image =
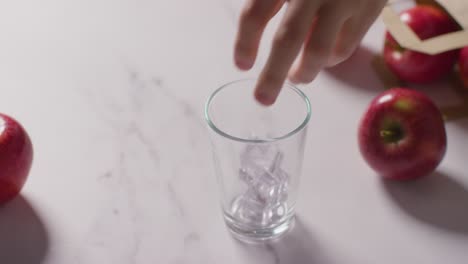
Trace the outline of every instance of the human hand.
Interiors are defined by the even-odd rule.
[[[321,69],[335,65],[347,59],[357,47],[365,34],[380,13],[387,0],[251,0],[247,0],[240,15],[239,26],[235,44],[234,59],[237,66],[243,70],[248,70],[253,66],[257,53],[261,36],[268,22],[282,7],[287,2],[287,8],[274,37],[270,54],[266,63],[259,77],[255,90],[255,96],[258,101],[266,106],[274,103],[286,78],[295,83],[308,83],[312,81]]]

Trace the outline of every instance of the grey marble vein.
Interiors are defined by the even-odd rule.
[[[191,232],[187,234],[186,235],[184,238],[184,246],[187,247],[191,245],[193,243],[198,243],[200,240],[200,234],[199,234],[195,232]]]
[[[102,176],[107,182],[112,181],[116,183],[112,189],[114,193],[116,204],[110,204],[107,211],[99,211],[95,222],[90,228],[83,244],[78,251],[76,259],[78,263],[89,263],[96,258],[104,258],[109,260],[116,259],[116,255],[111,252],[114,246],[126,248],[118,253],[120,257],[116,263],[127,263],[132,264],[137,263],[137,259],[142,241],[142,233],[139,227],[138,219],[140,217],[138,212],[137,205],[136,188],[134,180],[130,175],[126,164],[128,160],[127,154],[123,151],[120,151],[113,167],[112,170],[106,171]],[[123,217],[124,225],[120,226],[116,229],[112,222],[117,217]],[[113,240],[112,237],[116,237],[121,240]],[[120,214],[121,209],[126,213]],[[95,255],[90,253],[95,251]]]
[[[176,210],[179,217],[180,217],[183,219],[185,215],[185,210],[183,205],[179,199],[179,198],[176,192],[175,191],[172,181],[168,181],[167,186],[168,196],[171,202],[171,203]]]
[[[188,102],[179,96],[174,93],[174,92],[167,88],[162,79],[156,77],[152,77],[152,82],[159,92],[181,109],[183,109],[183,113],[187,121],[193,121],[197,129],[203,133],[200,134],[207,136],[205,128],[205,124],[204,122],[197,113],[197,110]],[[189,133],[189,137],[191,146],[194,146],[200,138],[194,138],[193,133]],[[190,124],[190,122],[186,122],[186,124]]]
[[[113,177],[113,172],[110,170],[107,171],[102,174],[98,176],[98,179],[101,181],[107,180]]]
[[[133,242],[130,247],[129,257],[130,263],[136,263],[140,245],[141,243],[141,238],[137,228],[138,224],[138,216],[136,206],[136,192],[134,183],[132,179],[128,174],[125,166],[125,162],[127,158],[125,152],[121,152],[119,156],[119,160],[118,164],[119,172],[125,181],[125,184],[129,206],[129,210],[131,214],[130,217],[132,226],[132,230]]]
[[[160,163],[160,157],[159,153],[157,149],[153,143],[145,134],[140,127],[135,121],[131,121],[129,125],[128,124],[127,132],[129,135],[134,134],[139,141],[140,141],[147,151],[149,156],[151,157],[155,165],[158,166]]]
[[[201,121],[196,113],[196,111],[193,106],[176,95],[164,85],[164,83],[162,79],[154,77],[153,79],[152,77],[152,82],[155,87],[157,87],[158,91],[162,93],[165,96],[176,104],[183,109],[183,112],[185,116],[189,118],[193,118],[197,123],[201,123]]]
[[[111,88],[100,91],[87,91],[83,93],[88,103],[102,123],[106,136],[106,140],[111,141],[116,148],[114,164],[100,172],[95,179],[108,191],[109,203],[101,205],[106,209],[99,213],[95,223],[89,229],[85,245],[79,252],[91,252],[98,243],[104,251],[94,258],[102,257],[113,248],[122,248],[117,263],[141,263],[141,257],[148,253],[148,243],[160,239],[153,233],[146,235],[146,223],[162,215],[147,210],[154,207],[148,203],[147,196],[163,201],[166,209],[175,212],[171,217],[173,225],[170,229],[172,243],[178,242],[183,251],[170,259],[177,259],[182,263],[191,263],[190,258],[210,259],[209,251],[204,246],[203,237],[189,215],[178,185],[187,163],[193,162],[193,155],[173,152],[166,156],[165,152],[171,149],[171,141],[159,142],[174,134],[174,125],[188,129],[177,131],[183,145],[189,147],[192,152],[204,147],[200,142],[205,132],[204,123],[191,103],[175,93],[161,77],[147,78],[134,67],[123,67],[127,82],[126,86],[117,87],[112,91],[117,94],[109,94]],[[119,223],[124,224],[122,228],[106,224],[119,218]],[[168,110],[164,115],[160,115],[160,104],[164,104]],[[160,188],[164,192],[151,194],[151,187]],[[147,120],[154,112],[154,123]],[[91,259],[79,258],[84,263],[88,263]],[[106,256],[109,260],[116,257]]]
[[[281,264],[280,256],[276,249],[275,249],[273,245],[269,244],[266,244],[265,247],[266,251],[270,254],[273,260],[273,262],[271,263],[277,264]]]

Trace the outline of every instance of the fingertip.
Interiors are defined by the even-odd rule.
[[[237,43],[235,48],[234,51],[234,60],[235,64],[240,70],[244,70],[245,71],[251,69],[254,63],[255,57],[256,56],[252,56],[252,52],[241,43]]]
[[[243,57],[239,56],[235,56],[234,62],[235,60],[235,65],[241,70],[247,71],[248,70],[252,68],[253,64],[253,60]]]
[[[315,80],[315,79],[318,74],[318,69],[312,70],[296,69],[288,74],[288,80],[295,84],[306,84],[310,83]]]
[[[300,84],[301,82],[300,80],[295,73],[289,73],[288,76],[288,80],[294,84]]]
[[[257,89],[254,95],[255,95],[255,99],[261,104],[265,106],[269,106],[273,104],[275,102],[276,98],[272,95],[264,91],[258,90]]]
[[[340,57],[334,55],[330,57],[325,66],[327,68],[331,68],[336,66],[340,64],[346,60],[348,58]]]
[[[313,82],[317,76],[318,72],[315,72],[315,73],[308,75],[302,78],[301,83],[305,84],[309,84]]]
[[[297,65],[294,65],[290,70],[288,73],[287,77],[289,81],[293,83],[294,84],[300,84],[300,81],[298,77],[297,79],[297,73],[298,69]]]

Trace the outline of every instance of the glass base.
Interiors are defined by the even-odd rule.
[[[262,228],[250,228],[236,222],[233,218],[228,215],[225,215],[225,221],[227,226],[229,230],[236,239],[242,242],[249,243],[258,243],[269,242],[273,240],[277,240],[280,238],[290,230],[294,227],[295,218],[293,213],[282,221],[277,223],[273,226]]]

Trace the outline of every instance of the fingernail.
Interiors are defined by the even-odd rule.
[[[290,76],[288,76],[288,78],[292,83],[297,84],[306,84],[310,83],[316,78],[317,74],[317,72],[313,72],[305,75],[304,74],[300,75],[298,74],[294,74]]]
[[[340,58],[337,57],[334,57],[330,58],[327,62],[326,67],[329,68],[333,67],[339,64],[344,61]]]
[[[297,66],[293,67],[295,68],[290,69],[290,71],[288,73],[288,80],[293,83],[295,84],[299,84],[301,83],[301,79],[299,77],[299,70]]]
[[[253,63],[252,62],[249,58],[239,55],[235,57],[235,62],[237,67],[242,70],[249,70],[252,66]]]
[[[300,80],[293,74],[292,74],[288,76],[289,81],[290,81],[295,84],[299,84],[300,82]]]
[[[261,91],[257,92],[256,91],[255,96],[256,100],[263,105],[267,106],[271,105],[275,102],[275,98],[271,95],[268,93]]]

